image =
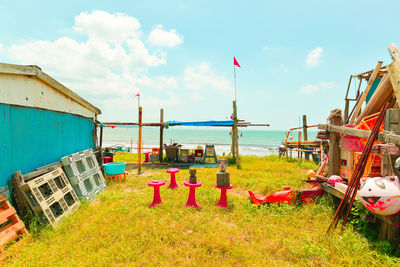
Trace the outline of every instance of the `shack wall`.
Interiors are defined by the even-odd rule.
[[[93,136],[94,124],[91,118],[86,118],[68,113],[59,112],[32,107],[26,107],[0,103],[0,187],[6,186],[8,181],[12,176],[15,171],[20,170],[24,173],[30,172],[39,167],[53,163],[60,160],[63,156],[90,148],[94,148],[94,140]]]

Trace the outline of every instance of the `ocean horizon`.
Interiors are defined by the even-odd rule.
[[[217,155],[229,154],[231,149],[231,142],[230,127],[193,127],[175,126],[164,130],[164,144],[180,143],[182,148],[193,149],[199,146],[203,146],[214,143]],[[284,140],[287,131],[281,130],[274,130],[255,128],[256,129],[246,128],[239,128],[239,153],[242,155],[251,155],[262,156],[278,154],[278,147]],[[103,133],[103,146],[117,146],[132,147],[134,153],[137,148],[138,140],[138,130],[137,126],[131,127],[117,127],[113,128],[105,127]],[[142,133],[143,139],[142,146],[144,151],[148,151],[155,147],[159,147],[159,139],[160,131],[158,127],[143,127]],[[308,140],[314,140],[318,131],[308,131]],[[293,140],[297,140],[298,136],[298,131],[292,131]]]

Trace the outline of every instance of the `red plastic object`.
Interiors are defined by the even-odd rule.
[[[170,185],[169,184],[168,188],[173,189],[178,188],[179,186],[176,182],[175,173],[179,172],[179,169],[177,168],[170,168],[166,170],[166,172],[171,174],[171,178]]]
[[[292,204],[295,199],[296,195],[295,194],[296,191],[292,190],[290,187],[286,187],[285,190],[276,192],[266,197],[258,196],[252,192],[248,191],[251,199],[254,204],[259,205],[265,202],[266,203],[283,203]],[[322,195],[323,192],[321,188],[315,187],[316,188],[306,189],[300,189],[300,197],[303,202],[307,203],[311,201],[312,201],[312,199]]]
[[[152,152],[144,152],[145,156],[145,161],[143,162],[150,162],[149,154]]]
[[[379,113],[375,113],[375,114],[370,115],[362,119],[356,128],[359,129],[365,130],[372,131],[373,128],[376,122],[379,115]],[[384,120],[383,120],[378,132],[382,132],[384,129]],[[360,138],[360,139],[364,146],[367,142],[367,139],[365,138]],[[374,141],[374,144],[383,144],[383,143],[378,141]]]
[[[157,205],[162,203],[161,197],[160,194],[160,186],[166,185],[165,184],[165,182],[161,180],[157,181],[158,180],[152,180],[152,181],[148,183],[148,185],[153,187],[154,188],[154,192],[153,201],[149,206],[149,207],[153,207]]]
[[[192,207],[196,209],[200,208],[200,206],[196,203],[195,196],[195,191],[196,187],[200,187],[202,184],[199,182],[195,184],[192,184],[187,181],[183,183],[185,184],[184,185],[189,187],[190,188],[188,200],[186,204],[187,207]]]
[[[226,194],[227,190],[234,188],[233,187],[233,186],[231,183],[230,186],[225,187],[221,187],[217,185],[214,187],[221,189],[221,193],[219,202],[215,205],[223,208],[228,208],[227,201],[227,196]]]
[[[109,156],[105,156],[104,158],[103,156],[104,162],[105,163],[109,163],[113,161],[112,159],[113,158]]]
[[[126,181],[126,172],[123,172],[125,173],[114,175],[106,175],[106,177],[108,180],[112,180],[116,182],[122,182]]]

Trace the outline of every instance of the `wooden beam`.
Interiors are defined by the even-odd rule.
[[[236,157],[236,166],[239,170],[241,168],[240,163],[239,147],[238,140],[238,127],[237,110],[236,101],[233,101],[233,105],[234,121],[234,127],[233,125],[234,131],[233,133],[234,137],[234,141]]]
[[[378,62],[369,80],[366,88],[365,89],[360,102],[357,105],[354,113],[350,120],[350,124],[353,124],[355,120],[358,116],[359,111],[360,112],[362,105],[366,98],[370,89],[372,86],[381,67],[383,63],[382,61],[378,61]]]
[[[376,89],[374,93],[367,104],[364,109],[358,117],[355,123],[355,126],[359,124],[363,118],[374,113],[378,112],[381,108],[387,97],[391,92],[393,90],[388,90],[387,86],[389,82],[389,78],[387,73],[382,78]],[[383,96],[386,92],[386,96],[384,98]]]
[[[329,132],[334,132],[342,134],[350,135],[363,138],[369,138],[369,137],[371,133],[370,131],[351,128],[340,126],[336,126],[328,124],[319,124],[317,129],[324,130],[325,130]],[[392,143],[396,145],[400,145],[400,135],[392,134],[394,133],[381,132],[376,139],[377,140],[386,143]]]
[[[399,106],[400,104],[400,62],[394,61],[388,67],[388,71],[390,76],[390,80],[393,88],[394,94],[396,98],[396,102]]]
[[[400,52],[396,45],[394,43],[390,43],[388,47],[389,52],[393,61],[396,62],[400,62]]]
[[[163,161],[163,134],[164,126],[163,122],[164,118],[164,110],[162,109],[160,109],[160,138],[159,155],[159,160],[161,164]]]

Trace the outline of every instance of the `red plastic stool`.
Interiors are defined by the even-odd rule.
[[[153,201],[149,206],[149,207],[153,207],[157,205],[162,203],[162,201],[160,195],[160,186],[161,186],[165,185],[165,181],[159,180],[152,180],[152,181],[148,183],[148,185],[153,187],[154,188],[154,192]]]
[[[143,162],[150,162],[149,154],[152,152],[144,152],[145,156],[145,161]]]
[[[200,206],[196,203],[195,196],[195,191],[196,187],[200,187],[202,184],[199,182],[195,184],[192,184],[187,181],[183,183],[185,184],[184,185],[189,187],[190,189],[188,200],[186,204],[187,207],[192,207],[196,209],[200,208]]]
[[[221,189],[221,193],[219,202],[215,205],[224,208],[228,208],[227,201],[227,197],[226,193],[228,189],[232,189],[233,187],[233,186],[231,183],[230,186],[225,187],[221,187],[217,185],[214,187]]]
[[[179,172],[179,169],[177,168],[170,168],[166,170],[166,172],[171,174],[171,178],[170,185],[169,184],[168,188],[173,189],[178,188],[179,186],[176,182],[175,173]]]

